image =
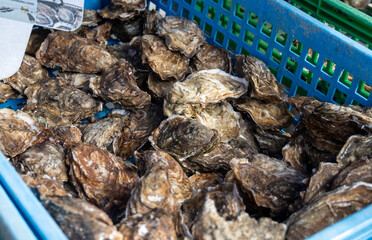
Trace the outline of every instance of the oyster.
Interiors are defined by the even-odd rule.
[[[125,125],[118,137],[114,139],[113,144],[113,148],[115,155],[119,156],[125,159],[129,159],[133,154],[137,150],[141,147],[147,142],[148,138],[153,130],[159,125],[163,118],[161,114],[161,109],[157,106],[152,104],[142,109],[139,109],[134,111],[130,111],[128,116],[125,121]],[[119,111],[113,111],[113,115],[119,115],[120,117]]]
[[[71,125],[71,122],[63,117],[62,117],[61,113],[58,108],[55,107],[50,105],[42,105],[38,106],[34,106],[27,109],[23,109],[23,111],[31,115],[37,122],[39,124],[45,128],[51,128],[57,126],[64,126]]]
[[[160,13],[154,10],[147,10],[145,15],[145,19],[143,29],[143,34],[151,34],[155,35],[157,30],[156,29],[156,25],[157,23],[162,17]]]
[[[21,175],[22,179],[38,198],[43,199],[41,198],[45,198],[48,196],[61,196],[72,197],[72,195],[65,190],[61,184],[55,181],[48,178],[34,178],[28,175]]]
[[[270,71],[265,63],[255,57],[242,55],[236,55],[235,60],[234,71],[238,77],[245,77],[250,84],[250,92],[248,96],[257,100],[277,101],[285,97],[285,93],[279,85],[274,75]]]
[[[141,14],[141,11],[143,11],[146,9],[138,9],[138,11],[136,11],[125,9],[121,7],[116,6],[112,3],[108,5],[105,8],[98,10],[98,12],[102,18],[109,19],[118,19],[122,21],[127,21],[132,19],[137,16]],[[129,5],[128,5],[129,7],[131,6]]]
[[[343,166],[347,166],[353,163],[353,162],[361,160],[365,158],[371,159],[372,157],[372,138],[371,136],[367,137],[365,137],[358,135],[354,135],[350,137],[349,137],[347,141],[340,151],[337,156],[337,162],[343,165]]]
[[[81,25],[84,26],[90,27],[94,27],[98,26],[98,23],[102,20],[99,16],[98,12],[96,10],[88,9],[84,9],[83,18],[83,20]]]
[[[37,123],[29,114],[19,111],[14,111],[10,109],[4,108],[6,109],[0,109],[0,150],[7,156],[13,157],[24,152],[27,148],[31,146],[36,139],[38,135],[41,131],[41,129]]]
[[[52,129],[55,135],[59,142],[63,143],[63,144],[66,149],[66,147],[68,148],[76,143],[77,143],[81,142],[82,134],[78,127],[77,127],[73,125],[67,125],[63,126],[60,126],[52,127]]]
[[[217,103],[228,98],[238,98],[248,91],[248,82],[244,79],[232,76],[218,69],[214,69],[212,70],[203,70],[190,75],[182,82],[177,82],[168,89],[166,100],[171,103],[177,103],[182,104],[189,103],[198,103],[202,104],[213,103]]]
[[[147,81],[147,85],[149,89],[153,94],[155,97],[160,98],[165,98],[167,91],[172,84],[176,82],[176,80],[172,80],[166,81],[161,80],[159,76],[155,73],[154,72],[150,73]]]
[[[63,72],[65,73],[59,72],[57,76],[65,79],[71,83],[71,85],[78,89],[79,89],[87,93],[90,91],[89,85],[91,81],[95,81],[93,80],[100,77],[100,76],[96,74],[92,74],[76,73],[69,73]]]
[[[121,215],[125,208],[130,192],[138,181],[137,168],[129,162],[125,161],[106,151],[89,144],[80,143],[71,148],[68,160],[72,182],[76,188],[81,198],[86,199],[98,206],[115,218]]]
[[[138,240],[142,239],[161,240],[167,239],[168,240],[178,240],[174,224],[171,217],[164,210],[158,209],[154,209],[143,215],[136,215],[126,218],[120,222],[117,226],[118,230],[123,234],[125,240]]]
[[[133,11],[137,10],[138,11],[143,11],[145,10],[147,5],[147,1],[145,0],[112,0],[113,5],[120,7],[125,10],[129,11]]]
[[[194,72],[202,70],[213,69],[219,69],[227,73],[232,74],[232,55],[226,50],[222,48],[212,45],[208,44],[204,44],[190,61],[190,65],[191,65]]]
[[[135,36],[139,36],[142,35],[143,29],[143,23],[144,19],[142,17],[138,17],[133,19],[129,21],[125,21],[115,20],[114,19],[111,33],[118,39],[122,42],[130,42]]]
[[[357,161],[354,162],[347,167],[340,171],[338,175],[334,178],[332,186],[332,189],[335,189],[341,186],[349,186],[356,182],[363,181],[361,182],[372,183],[372,160],[370,157],[369,159],[365,159]]]
[[[196,193],[200,191],[202,191],[209,188],[213,188],[223,182],[223,179],[221,174],[212,172],[214,173],[197,173],[193,175],[189,178],[190,183]]]
[[[42,199],[41,202],[45,208],[53,218],[65,234],[68,239],[75,240],[87,239],[98,240],[104,239],[111,240],[123,240],[122,233],[118,232],[112,221],[107,214],[95,206],[81,199],[73,199],[66,197],[49,197],[51,198]]]
[[[316,173],[311,177],[310,182],[308,188],[304,197],[304,204],[307,204],[314,198],[321,195],[329,190],[330,190],[332,182],[335,177],[339,172],[341,170],[341,166],[335,163],[321,162],[318,168]]]
[[[256,130],[254,136],[258,146],[263,154],[274,157],[281,157],[282,151],[286,144],[290,141],[291,135],[287,133],[283,133],[282,131],[275,129],[271,129],[265,130],[258,127],[254,129]]]
[[[31,86],[26,89],[25,94],[28,98],[27,103],[23,110],[26,111],[33,109],[43,105],[47,105],[52,106],[59,110],[61,114],[61,116],[67,119],[73,123],[86,118],[102,110],[102,103],[95,100],[89,95],[84,92],[73,87],[66,79],[47,78]]]
[[[166,43],[169,49],[173,51],[178,51],[185,55],[186,57],[190,58],[194,56],[198,50],[201,44],[205,42],[206,38],[203,32],[195,21],[190,20],[176,16],[167,16],[157,22],[157,34],[165,38]]]
[[[100,72],[107,66],[117,61],[117,59],[107,52],[105,48],[94,41],[90,39],[86,39],[82,37],[69,32],[57,31],[50,34],[42,44],[40,48],[36,53],[36,57],[40,63],[48,67],[55,68],[53,67],[60,66],[65,71],[70,71],[84,73],[95,73]]]
[[[243,192],[250,204],[249,207],[254,209],[254,206],[269,208],[273,217],[286,211],[289,205],[295,201],[299,196],[300,191],[303,187],[302,181],[305,177],[301,172],[289,166],[284,162],[274,158],[271,158],[262,154],[255,154],[250,160],[246,159],[234,159],[230,161],[230,165],[233,171],[237,181]]]
[[[288,229],[286,236],[288,240],[304,239],[327,227],[332,224],[365,207],[372,203],[372,184],[358,182],[352,185],[340,187],[335,190],[324,194],[312,200],[309,204],[299,211],[291,215],[287,221]]]
[[[115,138],[116,138],[120,135],[122,130],[124,126],[124,118],[118,117],[106,117],[108,118],[103,118],[93,123],[87,125],[82,131],[83,136],[82,138],[83,142],[89,143],[99,148],[103,149],[112,150],[112,144]]]
[[[212,199],[207,199],[204,205],[203,210],[199,216],[197,222],[192,228],[192,232],[196,240],[207,239],[225,240],[242,239],[259,239],[276,240],[285,239],[286,225],[274,221],[268,218],[261,218],[258,220],[250,217],[247,213],[243,212],[235,219],[228,219],[220,216]]]
[[[23,153],[20,156],[17,161],[22,164],[28,174],[32,174],[37,178],[41,178],[46,177],[51,179],[55,181],[60,184],[63,184],[63,182],[67,182],[68,178],[67,168],[65,163],[66,159],[63,147],[55,143],[49,141],[45,141],[45,142],[38,144],[32,146]]]
[[[157,150],[162,150],[170,154],[179,160],[182,161],[190,157],[202,154],[211,150],[219,143],[220,137],[217,131],[206,127],[189,118],[181,116],[175,115],[163,121],[160,125],[152,134],[149,139],[153,147]]]
[[[12,87],[7,84],[5,84],[2,82],[0,82],[0,104],[5,102],[10,99],[18,97],[17,96],[16,90],[15,92],[12,88]]]
[[[166,80],[170,79],[181,80],[185,77],[186,74],[190,72],[189,63],[189,59],[177,52],[170,51],[166,46],[164,40],[159,37],[152,35],[143,35],[140,40],[140,44],[142,52],[142,63],[148,63],[152,70],[158,74],[162,80]]]
[[[144,173],[148,168],[150,172],[153,164],[160,161],[166,166],[167,178],[173,193],[180,204],[185,200],[191,198],[193,195],[193,190],[189,181],[186,175],[183,171],[182,168],[177,161],[168,154],[162,151],[146,151],[142,153],[136,153],[135,155],[136,163],[138,164],[140,173]]]
[[[98,26],[92,29],[88,29],[87,32],[86,30],[84,36],[88,39],[89,39],[93,40],[97,42],[102,46],[106,46],[107,43],[110,38],[111,33],[112,23],[110,22],[105,22],[105,23]]]
[[[39,49],[42,43],[51,31],[48,29],[40,28],[36,28],[38,29],[33,29],[30,36],[27,46],[26,51],[26,53],[31,55],[34,56]]]
[[[133,67],[124,59],[120,59],[119,61],[106,68],[102,74],[103,75],[99,78],[92,79],[90,86],[94,94],[99,96],[106,100],[106,101],[110,101],[123,107],[136,108],[141,108],[150,104],[151,102],[151,98],[149,94],[141,90],[137,85],[135,77],[135,71]]]
[[[23,94],[25,89],[29,86],[47,77],[48,77],[48,73],[46,69],[42,67],[42,65],[33,57],[26,54],[25,54],[20,68],[15,74],[8,78],[4,78],[4,82],[8,84],[13,88],[22,94]]]

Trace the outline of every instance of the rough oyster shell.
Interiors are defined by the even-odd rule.
[[[72,195],[66,191],[64,187],[59,183],[55,181],[48,178],[34,178],[28,175],[21,175],[22,179],[33,192],[34,194],[40,198],[40,199],[45,198],[48,196],[61,196],[72,197]]]
[[[34,56],[39,49],[42,43],[51,31],[49,29],[37,28],[38,29],[33,29],[30,36],[27,46],[26,51],[26,53],[31,55]]]
[[[143,25],[144,19],[141,17],[136,17],[138,18],[134,18],[129,21],[125,21],[117,20],[113,21],[112,31],[111,32],[114,36],[122,42],[130,42],[135,36],[139,36],[142,35],[143,31]]]
[[[153,10],[148,11],[148,9],[146,12],[144,24],[143,29],[143,34],[151,34],[155,35],[157,30],[156,27],[157,22],[162,18],[161,14],[157,11]]]
[[[145,0],[112,0],[113,5],[117,6],[127,11],[135,11],[135,10],[139,11],[143,11],[146,9],[147,5],[147,1]]]
[[[100,77],[100,76],[96,74],[92,74],[76,73],[65,73],[59,72],[57,76],[63,78],[71,83],[71,85],[78,89],[79,89],[87,93],[90,91],[89,85],[91,81],[94,81],[92,80]]]
[[[89,30],[85,31],[84,36],[85,37],[88,39],[89,39],[93,40],[97,42],[102,46],[106,46],[107,43],[110,38],[111,34],[112,24],[111,22],[105,22],[105,23],[98,26],[92,29],[87,29]]]
[[[127,21],[132,19],[137,16],[141,14],[141,11],[143,11],[146,9],[138,9],[138,11],[134,11],[125,9],[121,7],[115,6],[114,4],[110,4],[105,7],[105,8],[98,10],[98,12],[102,18],[109,19],[118,19],[122,21]]]
[[[14,111],[10,109],[4,108],[6,109],[0,109],[0,150],[7,156],[13,157],[24,152],[27,148],[31,146],[38,135],[41,131],[41,129],[37,123],[29,114],[19,111]]]
[[[150,73],[147,81],[147,85],[150,91],[158,98],[165,98],[167,91],[172,84],[176,82],[176,80],[172,80],[166,81],[161,80],[156,73],[152,72],[153,73]]]
[[[203,32],[195,21],[190,20],[176,16],[167,16],[157,22],[157,34],[165,38],[166,43],[169,49],[173,51],[178,51],[185,55],[185,56],[189,58],[193,57],[198,50],[201,44],[205,42],[206,38]]]
[[[255,130],[254,137],[261,152],[261,153],[274,157],[281,157],[281,156],[283,149],[290,140],[291,136],[289,133],[283,133],[282,131],[275,129],[271,129],[265,130],[258,127]]]
[[[218,69],[213,69],[211,70],[203,70],[190,75],[182,82],[177,82],[168,89],[166,100],[171,103],[187,104],[194,103],[206,104],[209,103],[217,103],[228,98],[238,98],[248,91],[248,83],[245,79],[232,76]]]
[[[3,103],[10,99],[17,97],[17,94],[15,90],[10,86],[9,85],[2,82],[0,82],[0,103]]]
[[[42,44],[40,48],[36,53],[36,57],[40,63],[48,67],[55,68],[53,67],[60,66],[65,71],[71,71],[83,73],[94,73],[101,72],[106,67],[117,61],[117,59],[107,52],[106,49],[91,39],[86,39],[70,32],[57,31],[50,34]]]
[[[353,162],[347,167],[340,171],[338,175],[335,178],[332,185],[332,189],[335,189],[341,186],[349,186],[356,182],[360,182],[359,181],[367,183],[372,183],[372,160],[370,157],[369,159],[365,159]]]
[[[344,165],[342,166],[347,166],[351,164],[356,161],[358,161],[364,158],[368,158],[368,159],[372,158],[372,138],[371,136],[367,137],[365,137],[358,135],[354,135],[350,137],[349,137],[347,141],[338,154],[336,159],[338,163]]]
[[[190,65],[191,65],[194,72],[202,70],[213,69],[219,69],[227,73],[232,74],[232,55],[226,50],[222,48],[212,45],[208,44],[204,44],[190,61]]]
[[[223,182],[223,179],[221,174],[213,172],[214,173],[197,173],[193,175],[190,177],[189,178],[190,183],[196,193],[200,192],[201,191],[206,190],[209,188],[215,188],[215,187]]]
[[[148,63],[151,68],[155,72],[160,76],[162,80],[174,79],[178,80],[182,80],[186,74],[190,72],[189,63],[189,59],[177,52],[170,51],[166,46],[164,40],[159,37],[152,35],[143,35],[140,40],[142,52],[142,63]]]
[[[82,24],[80,25],[90,27],[94,27],[98,26],[98,23],[102,20],[99,16],[98,12],[96,10],[90,9],[84,9],[83,18]]]

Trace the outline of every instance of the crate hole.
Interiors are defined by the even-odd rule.
[[[316,88],[318,91],[325,95],[327,95],[330,84],[326,81],[321,78],[319,78]]]
[[[299,86],[297,86],[296,92],[295,96],[307,96],[308,92],[303,88]]]
[[[207,23],[205,23],[204,32],[204,33],[210,37],[212,32],[212,26]]]
[[[257,27],[258,22],[259,18],[258,17],[255,13],[251,12],[250,12],[248,20],[248,24],[254,27]]]
[[[182,17],[187,18],[188,20],[190,12],[186,9],[183,9],[182,13]]]
[[[349,88],[351,85],[353,77],[351,74],[344,70],[343,71],[338,81],[339,82],[341,83],[345,86]]]
[[[245,11],[245,8],[243,7],[239,4],[236,5],[236,9],[235,16],[236,16],[242,19],[243,19]]]
[[[197,0],[196,4],[195,5],[195,9],[200,12],[202,12],[204,8],[204,1],[200,0]]]
[[[159,10],[159,14],[163,17],[167,16],[166,15],[166,12],[164,10],[160,9]]]
[[[313,76],[313,73],[309,70],[307,68],[303,68],[301,75],[301,80],[305,81],[306,83],[311,84]]]
[[[279,64],[280,64],[280,63],[282,59],[282,54],[283,56],[282,52],[275,48],[274,47],[271,57],[271,59]]]
[[[284,76],[283,75],[281,82],[282,85],[284,89],[287,89],[285,90],[289,91],[292,85],[293,81],[290,79]]]
[[[308,52],[306,59],[308,62],[314,66],[316,66],[317,63],[319,58],[319,54],[311,49],[309,49]]]
[[[283,46],[285,46],[285,45],[287,38],[288,35],[283,31],[279,29],[278,32],[278,33],[275,40],[276,42]]]
[[[228,19],[229,18],[224,15],[222,14],[221,13],[220,18],[219,25],[225,28],[227,28]]]
[[[261,39],[259,39],[259,43],[257,47],[257,50],[264,54],[266,54],[266,51],[268,47],[268,43],[265,41]]]
[[[336,64],[335,64],[327,59],[326,59],[323,65],[322,71],[326,73],[331,76],[335,75],[334,74],[335,68],[336,68]]]
[[[161,0],[161,2],[165,7],[167,5],[168,1],[169,0]]]
[[[241,54],[246,55],[250,55],[250,52],[244,48],[241,49]]]
[[[298,63],[292,59],[290,58],[287,59],[286,69],[293,74],[295,74],[295,71],[296,73]]]
[[[223,2],[223,8],[229,11],[230,11],[231,7],[231,2],[233,1],[225,0]]]
[[[228,50],[229,50],[233,53],[235,53],[236,47],[237,49],[237,43],[235,42],[230,39],[228,45]]]
[[[173,1],[172,0],[172,5],[171,9],[173,13],[177,14],[178,9],[178,5],[179,6],[177,2]]]
[[[303,48],[303,44],[296,39],[294,39],[291,46],[291,51],[299,56],[301,53]]]
[[[333,97],[333,101],[334,101],[341,105],[345,103],[346,98],[346,94],[337,89],[336,89]]]
[[[254,34],[247,30],[245,33],[244,41],[250,45],[252,46],[254,38]]]
[[[195,16],[194,16],[193,20],[197,22],[200,27],[201,19],[199,17]]]
[[[358,102],[359,101],[353,100],[352,103],[352,105],[356,106],[360,106],[363,107],[363,105]]]
[[[233,22],[232,29],[232,33],[238,37],[239,37],[241,29],[241,25],[237,24],[239,23]]]
[[[218,30],[215,38],[215,41],[221,44],[222,46],[224,39],[224,35],[220,32]]]
[[[357,92],[359,94],[365,98],[366,99],[368,99],[370,95],[371,91],[371,86],[366,83],[362,81],[360,81],[358,85]]]
[[[262,33],[270,37],[272,32],[273,25],[268,22],[265,22],[261,30]]]
[[[268,66],[268,67],[272,74],[276,77],[278,72],[276,69],[270,66]]]
[[[208,9],[207,17],[213,20],[215,19],[216,15],[216,9],[213,8],[209,6]]]

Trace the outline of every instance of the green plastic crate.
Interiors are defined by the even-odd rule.
[[[300,9],[332,27],[344,34],[361,43],[372,49],[372,17],[363,12],[352,7],[344,3],[339,0],[289,0],[290,3]],[[370,7],[365,11],[371,11]]]

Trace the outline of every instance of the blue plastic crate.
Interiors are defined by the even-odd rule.
[[[372,51],[332,29],[282,0],[153,0],[149,2],[149,9],[155,9],[166,15],[176,15],[197,21],[208,37],[208,42],[215,45],[220,46],[236,54],[243,53],[257,57],[267,64],[290,96],[299,95],[305,95],[315,97],[322,101],[349,104],[360,104],[364,106],[372,106],[372,98],[368,91],[368,86],[372,86],[372,81],[370,73],[372,69]],[[1,182],[0,195],[1,203],[10,207],[9,212],[18,209],[18,217],[9,220],[3,217],[9,213],[0,207],[0,229],[8,229],[8,235],[16,239],[25,239],[24,235],[20,235],[20,231],[28,227],[30,231],[24,231],[28,239],[66,239],[59,229],[51,232],[57,226],[32,194],[13,168],[0,152],[0,176]],[[321,231],[308,239],[372,239],[372,205]],[[110,0],[86,0],[85,7],[89,9],[103,8]],[[24,104],[25,99],[19,99],[0,104],[0,108],[8,107],[15,110]],[[352,81],[348,77],[349,73],[353,76]],[[14,222],[20,223],[14,227]]]

